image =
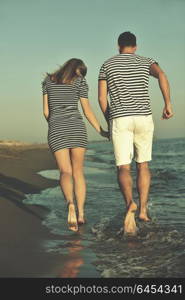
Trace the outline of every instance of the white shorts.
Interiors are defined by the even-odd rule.
[[[152,159],[152,144],[153,140],[154,124],[152,115],[148,115],[144,116],[128,116],[116,118],[110,121],[110,127],[111,139],[113,143],[114,153],[117,166],[121,165],[130,164],[133,157],[135,161],[139,163],[149,161]]]

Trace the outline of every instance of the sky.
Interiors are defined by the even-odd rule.
[[[46,72],[53,72],[67,60],[73,57],[82,59],[88,67],[87,79],[89,86],[89,100],[95,114],[102,125],[106,130],[106,124],[98,103],[97,92],[98,74],[100,67],[106,59],[118,53],[117,40],[119,34],[125,31],[131,31],[136,35],[138,48],[136,54],[154,58],[165,72],[170,83],[172,104],[174,111],[174,117],[167,121],[161,120],[163,105],[163,99],[156,78],[150,78],[149,91],[152,106],[153,116],[155,124],[155,138],[166,138],[185,137],[185,28],[184,24],[185,6],[185,0],[134,0],[130,1],[120,0],[72,0],[68,1],[60,0],[34,0],[30,1],[24,0],[0,0],[0,28],[1,32],[0,57],[1,70],[0,75],[1,86],[0,97],[0,140],[17,140],[27,142],[47,142],[47,123],[43,116],[42,107],[42,101],[41,84]],[[103,140],[84,118],[88,131],[89,140]]]

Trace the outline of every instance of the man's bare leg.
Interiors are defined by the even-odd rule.
[[[130,165],[128,164],[129,165],[124,165],[118,166],[117,170],[118,172],[118,181],[120,188],[121,191],[124,197],[126,204],[127,212],[126,210],[126,215],[124,221],[124,233],[135,234],[137,230],[136,224],[135,221],[135,211],[137,210],[137,206],[135,202],[133,201],[132,192],[132,185],[133,185],[132,181],[132,177],[130,171]]]
[[[151,174],[149,169],[148,162],[144,162],[142,163],[137,163],[137,187],[139,196],[140,206],[139,218],[144,221],[150,221],[150,220],[147,213],[147,205],[149,193],[150,186],[151,180]]]

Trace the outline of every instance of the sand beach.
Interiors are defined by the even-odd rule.
[[[12,141],[0,141],[0,247],[1,251],[0,260],[0,277],[55,277],[58,269],[62,263],[61,255],[44,253],[41,249],[41,245],[43,240],[55,238],[41,223],[46,210],[42,207],[36,206],[27,206],[22,201],[25,197],[25,193],[38,193],[43,189],[57,185],[59,181],[47,179],[37,174],[38,171],[46,169],[56,169],[55,162],[48,148],[47,144],[30,144]]]

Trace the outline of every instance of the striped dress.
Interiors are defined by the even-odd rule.
[[[141,56],[135,54],[127,53],[123,53],[117,55],[110,58],[104,62],[100,69],[99,76],[99,80],[106,80],[107,82],[108,90],[110,98],[110,107],[109,118],[110,120],[115,118],[127,116],[148,115],[152,114],[149,96],[148,91],[148,87],[150,70],[150,66],[154,63],[158,64],[154,59]]]
[[[85,124],[81,115],[78,109],[78,103],[80,98],[88,98],[88,86],[85,78],[79,77],[75,79],[73,83],[69,84],[58,84],[50,80],[48,75],[43,82],[42,80],[42,91],[43,95],[48,94],[49,115],[48,122],[48,144],[50,148],[53,153],[58,150],[66,148],[87,147],[87,132]]]

